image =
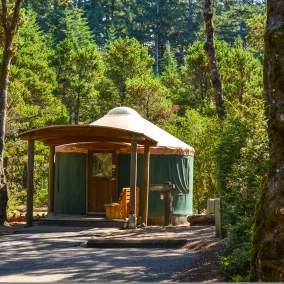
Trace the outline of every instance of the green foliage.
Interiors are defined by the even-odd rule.
[[[248,26],[249,30],[247,37],[248,44],[254,48],[258,53],[263,54],[264,50],[264,36],[266,19],[266,15],[264,14],[254,14],[252,17],[246,20],[246,25]]]
[[[222,157],[218,155],[220,168],[219,168],[222,203],[223,221],[227,235],[225,246],[225,254],[221,259],[221,273],[229,280],[234,280],[238,275],[242,277],[247,277],[249,268],[253,220],[255,207],[260,197],[261,192],[266,183],[267,164],[268,156],[268,144],[266,131],[264,123],[258,123],[262,120],[257,120],[249,128],[239,125],[240,130],[239,134],[242,138],[229,145],[227,138],[219,146],[219,152],[225,152]],[[235,131],[229,129],[231,138],[236,135]]]
[[[204,2],[199,0],[181,0],[177,1],[165,0],[161,1],[153,0],[117,0],[113,1],[105,0],[86,0],[82,1],[72,0],[26,0],[25,5],[30,7],[36,11],[40,25],[43,30],[52,34],[56,41],[62,40],[61,33],[60,19],[65,17],[65,9],[81,8],[88,20],[88,24],[98,46],[104,48],[107,43],[118,38],[134,37],[140,42],[148,46],[152,57],[158,49],[159,53],[159,59],[162,59],[166,44],[169,41],[174,53],[177,57],[179,64],[182,64],[189,43],[193,43],[198,38],[203,31],[203,6]],[[215,20],[218,36],[232,44],[239,35],[244,41],[250,29],[246,23],[247,19],[251,18],[253,13],[261,13],[264,9],[264,1],[242,0],[219,0],[214,2],[216,15]],[[158,43],[155,42],[158,35]]]
[[[180,102],[180,95],[182,92],[183,85],[182,84],[180,70],[179,72],[177,61],[173,53],[169,41],[166,45],[166,48],[162,59],[161,66],[161,82],[168,88],[171,93],[171,99],[175,104],[179,104]]]
[[[11,72],[11,81],[10,94],[8,100],[8,118],[13,120],[13,131],[17,130],[19,126],[22,129],[45,125],[54,122],[55,116],[57,121],[65,121],[65,111],[64,106],[52,95],[57,85],[55,72],[51,65],[51,59],[54,53],[47,44],[47,38],[41,32],[37,26],[34,13],[27,11],[26,20],[20,29],[18,38],[16,43],[18,47],[17,52],[13,60],[13,64]],[[18,127],[14,123],[21,123]]]
[[[216,31],[220,40],[221,38],[232,45],[239,36],[243,40],[245,46],[246,36],[248,35],[250,27],[247,24],[247,20],[252,18],[253,15],[262,13],[264,9],[264,5],[238,5],[237,3],[234,5],[230,5],[228,9],[223,10],[220,14],[216,16],[214,22],[216,26]]]
[[[147,119],[156,122],[163,120],[169,117],[171,108],[171,103],[169,99],[170,94],[166,87],[163,86],[159,80],[159,79],[150,74],[149,74],[143,76],[129,79],[126,82],[126,93],[127,91],[126,100],[126,104],[134,108]]]
[[[240,37],[235,43],[235,47],[231,47],[223,41],[216,41],[216,48],[218,63],[222,81],[226,108],[229,112],[235,112],[241,107],[245,113],[246,105],[251,101],[261,97],[262,81],[262,69],[261,64],[258,59],[254,58],[253,54],[248,50],[243,47]],[[185,85],[185,91],[181,93],[181,101],[185,105],[190,105],[204,114],[211,115],[215,114],[215,109],[213,95],[213,91],[209,75],[209,70],[208,61],[203,48],[203,42],[198,41],[189,47],[184,66],[182,69],[182,79]]]
[[[184,83],[186,89],[181,95],[181,99],[182,105],[189,105],[201,112],[206,113],[211,113],[214,107],[212,102],[211,93],[211,83],[209,75],[209,68],[208,64],[203,47],[203,42],[198,41],[189,46],[187,54],[185,58],[185,64],[182,69],[182,79]]]
[[[266,183],[266,179],[268,155],[268,141],[264,119],[264,110],[262,97],[257,96],[252,100],[248,101],[245,107],[239,108],[238,112],[233,114],[235,118],[226,120],[222,129],[220,141],[216,150],[218,177],[218,185],[222,201],[222,213],[224,228],[226,232],[227,236],[225,243],[225,253],[221,260],[221,271],[228,280],[244,279],[248,276],[252,234],[252,229],[255,207],[259,200],[262,190]]]
[[[26,168],[26,156],[27,148],[25,144],[18,139],[18,133],[31,128],[44,126],[50,124],[57,124],[66,122],[66,111],[64,106],[53,94],[57,86],[56,75],[55,71],[51,65],[51,58],[55,55],[48,43],[48,38],[42,34],[37,25],[35,15],[32,11],[27,10],[25,20],[19,31],[17,42],[17,51],[13,61],[8,101],[5,157],[6,165],[6,175],[9,191],[9,203],[12,208],[19,204],[25,204]],[[37,148],[37,152],[35,158],[35,203],[47,204],[47,149],[41,146]],[[41,195],[41,201],[38,201],[38,195]]]
[[[72,45],[75,50],[77,50],[85,46],[88,46],[93,39],[93,36],[91,32],[86,18],[83,11],[77,8],[71,9],[64,9],[64,15],[61,19],[59,26],[60,27],[59,34],[60,32],[59,39],[60,41],[68,39]]]
[[[98,93],[97,89],[99,84],[102,79],[104,71],[104,64],[100,53],[93,42],[90,30],[88,29],[86,20],[83,16],[81,11],[75,8],[74,10],[66,12],[65,24],[67,29],[63,30],[64,39],[58,43],[57,48],[58,57],[56,58],[57,70],[57,74],[59,85],[57,92],[58,95],[66,106],[68,110],[71,122],[78,124],[80,121],[85,122],[90,122],[97,116],[98,110],[98,106],[97,101]]]
[[[151,67],[153,63],[153,59],[149,56],[147,47],[146,47],[141,44],[135,39],[131,38],[131,39],[128,38],[124,39],[120,38],[110,43],[107,47],[107,50],[105,55],[106,71],[106,76],[113,82],[117,89],[119,93],[119,102],[122,106],[125,102],[126,96],[126,80],[148,74],[151,72]]]

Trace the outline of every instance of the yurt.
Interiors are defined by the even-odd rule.
[[[162,129],[142,117],[133,109],[126,107],[118,107],[111,110],[104,116],[89,125],[56,125],[30,130],[20,134],[21,139],[28,141],[27,201],[27,223],[32,224],[33,219],[34,157],[36,141],[40,141],[49,147],[48,194],[48,210],[49,216],[90,216],[105,216],[110,219],[121,217],[120,221],[130,216],[129,224],[136,224],[140,216],[143,223],[153,224],[164,224],[170,215],[173,224],[178,224],[186,222],[187,216],[192,214],[193,176],[193,163],[194,149]],[[167,194],[152,189],[162,188],[169,183],[173,186],[167,188]],[[165,218],[167,209],[170,214]]]
[[[130,186],[130,143],[115,142],[109,143],[83,142],[60,145],[55,148],[55,157],[54,214],[86,215],[90,214],[105,214],[105,204],[117,201],[123,188]],[[180,140],[142,117],[133,109],[126,107],[118,107],[111,110],[103,117],[93,122],[91,126],[115,128],[143,134],[150,139],[157,141],[156,146],[150,146],[149,186],[170,182],[175,185],[172,191],[172,218],[174,225],[186,222],[187,216],[192,214],[193,183],[193,165],[194,149]],[[164,220],[164,201],[161,193],[150,190],[148,198],[148,224],[162,224]],[[137,186],[143,190],[143,146],[138,146],[137,171]]]

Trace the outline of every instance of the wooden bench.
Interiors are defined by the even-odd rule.
[[[106,214],[106,218],[109,219],[124,219],[128,218],[130,210],[130,192],[131,192],[129,187],[122,189],[118,202],[118,203],[105,204]],[[139,210],[139,189],[137,186],[136,191],[136,216],[138,216]]]

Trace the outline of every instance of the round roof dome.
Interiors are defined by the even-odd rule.
[[[135,115],[140,116],[134,109],[127,107],[118,107],[114,108],[107,113],[107,115]]]
[[[116,107],[109,111],[106,115],[90,124],[92,125],[116,128],[122,129],[144,134],[146,136],[156,141],[157,141],[157,146],[151,148],[152,153],[156,147],[156,153],[165,154],[171,154],[194,155],[194,150],[193,148],[156,125],[145,119],[137,112],[133,109],[128,107],[123,106],[121,107]]]

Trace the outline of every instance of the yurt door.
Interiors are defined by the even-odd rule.
[[[104,213],[105,209],[104,204],[108,204],[117,201],[115,200],[116,178],[116,164],[115,153],[111,152],[89,152],[89,170],[88,174],[89,178],[88,186],[87,201],[88,213]]]

